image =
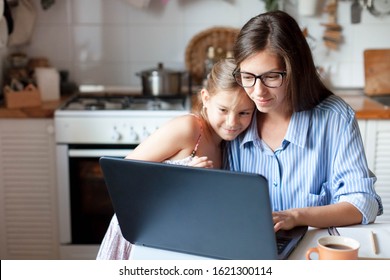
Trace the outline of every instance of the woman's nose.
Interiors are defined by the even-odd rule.
[[[257,80],[254,86],[253,85],[253,89],[252,94],[257,95],[262,95],[267,91],[267,87],[262,83],[260,79],[257,79]]]

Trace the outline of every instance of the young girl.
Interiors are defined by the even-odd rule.
[[[235,80],[232,73],[236,66],[232,59],[225,59],[215,64],[208,78],[207,85],[200,92],[198,108],[194,113],[175,118],[168,122],[139,145],[125,158],[168,163],[208,168],[221,168],[223,143],[234,139],[249,126],[255,108],[254,104]],[[97,259],[128,259],[132,245],[123,238],[115,214],[100,247]]]

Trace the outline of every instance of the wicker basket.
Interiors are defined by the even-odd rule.
[[[207,54],[207,49],[211,46],[213,46],[215,50],[222,50],[224,54],[229,51],[232,51],[233,45],[238,34],[239,29],[227,27],[214,27],[205,30],[197,34],[192,38],[187,46],[185,54],[185,62],[187,70],[191,74],[193,85],[201,85],[204,75],[204,62],[206,58]]]

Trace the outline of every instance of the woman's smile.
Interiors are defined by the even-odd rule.
[[[268,105],[270,105],[271,101],[272,103],[273,98],[256,98],[258,99],[254,99],[254,101],[255,103],[261,105],[259,106],[266,107]]]

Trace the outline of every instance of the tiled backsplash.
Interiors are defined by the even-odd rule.
[[[129,0],[66,0],[56,1],[54,5],[47,10],[41,9],[41,0],[33,0],[37,11],[37,20],[31,44],[21,49],[31,57],[47,56],[54,67],[69,70],[71,79],[79,84],[98,84],[124,86],[140,86],[141,82],[136,73],[156,66],[158,62],[162,62],[169,68],[184,69],[185,49],[191,38],[200,31],[213,26],[226,26],[239,28],[250,18],[264,11],[264,1],[257,0],[151,0],[148,8],[140,9],[131,5]],[[364,9],[362,16],[362,22],[358,24],[351,24],[350,11],[351,1],[343,1],[339,3],[338,22],[343,28],[344,41],[339,50],[328,52],[323,45],[321,37],[325,28],[319,24],[327,21],[327,14],[310,17],[298,17],[296,9],[296,0],[288,0],[286,8],[299,22],[302,28],[307,27],[311,36],[315,38],[313,53],[318,65],[329,71],[332,84],[338,87],[364,87],[363,50],[369,48],[390,48],[390,37],[388,32],[390,25],[390,16],[377,18]]]

